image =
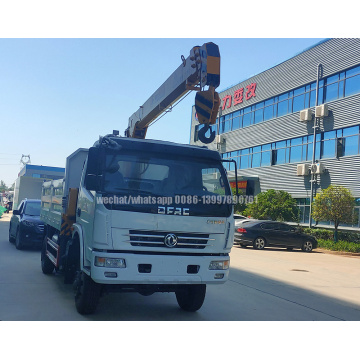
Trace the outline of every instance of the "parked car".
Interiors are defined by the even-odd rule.
[[[16,248],[20,250],[26,245],[36,245],[41,246],[44,235],[44,223],[40,219],[40,213],[41,201],[32,199],[24,199],[20,204],[17,210],[13,210],[13,214],[10,221],[9,232],[9,240],[11,243],[15,242]]]
[[[306,235],[296,228],[287,224],[279,222],[263,220],[250,220],[252,221],[242,222],[239,226],[235,226],[234,244],[239,244],[242,248],[251,245],[256,249],[261,250],[267,247],[284,247],[290,250],[294,248],[299,248],[306,252],[310,252],[317,247],[317,240],[312,236]]]

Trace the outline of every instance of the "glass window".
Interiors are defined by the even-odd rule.
[[[244,155],[240,156],[240,169],[247,169],[249,166],[249,155]]]
[[[323,145],[322,158],[330,158],[335,157],[335,146],[336,140],[334,139],[330,140],[327,140],[323,141]]]
[[[255,109],[259,109],[264,107],[264,102],[259,102],[261,103],[257,103],[255,106]]]
[[[326,102],[328,102],[334,100],[338,98],[338,83],[333,83],[335,84],[328,85],[326,88]]]
[[[336,74],[327,78],[326,83],[329,84],[336,82],[339,80],[339,74]]]
[[[279,149],[275,151],[275,155],[274,164],[284,164],[285,162],[286,149],[284,147],[283,149]]]
[[[302,146],[293,146],[292,148],[291,146],[290,157],[290,162],[299,162],[301,161],[302,151]]]
[[[263,151],[261,154],[261,166],[270,166],[271,164],[271,151]]]
[[[359,134],[359,126],[355,126],[351,127],[343,129],[343,136],[345,137],[351,135]]]
[[[254,153],[252,156],[252,166],[250,166],[254,168],[256,167],[260,167],[261,159],[261,153]]]
[[[310,105],[308,106],[313,107],[316,105],[316,91],[314,90],[310,92]]]
[[[298,138],[291,139],[291,146],[298,145],[302,144],[302,137]]]
[[[324,132],[324,140],[331,139],[337,138],[336,137],[336,132],[335,130],[333,131]]]
[[[259,109],[261,110],[256,110],[255,113],[255,124],[258,123],[262,122],[263,121],[263,117],[264,109]]]
[[[339,98],[345,97],[344,96],[344,84],[345,86],[344,82],[345,83],[344,81],[340,81],[339,84],[338,94]]]
[[[305,96],[303,93],[302,95],[294,97],[293,102],[293,112],[296,112],[304,109],[305,107]]]
[[[300,87],[302,88],[299,88],[295,90],[294,91],[294,96],[301,94],[303,94],[305,91],[305,87]]]
[[[241,126],[240,120],[241,120],[240,116],[236,116],[238,117],[234,117],[232,121],[232,130],[235,130],[240,128]]]
[[[281,148],[286,147],[286,141],[279,141],[281,142],[276,142],[275,145],[276,149],[277,149]]]
[[[353,77],[352,77],[345,80],[345,96],[347,96],[360,92],[360,75],[358,75]]]
[[[324,101],[324,89],[322,86],[320,89],[319,87],[318,100],[318,104],[322,104]]]
[[[284,100],[286,101],[279,102],[277,106],[277,117],[283,116],[284,115],[288,113],[288,100]]]
[[[274,103],[274,98],[272,98],[265,101],[265,106],[266,106],[270,105]]]
[[[264,112],[264,121],[271,119],[274,117],[274,106],[272,105],[270,106],[265,107]]]
[[[289,95],[290,94],[286,93],[281,95],[278,97],[278,100],[279,102],[283,100],[288,99]]]
[[[349,77],[360,73],[360,65],[358,66],[346,71],[346,77]]]
[[[359,136],[357,135],[353,136],[351,136],[344,138],[345,142],[344,151],[344,156],[353,155],[354,155],[358,154],[359,150]]]
[[[225,121],[224,124],[224,132],[227,132],[231,130],[231,122],[229,121]]]
[[[243,115],[243,127],[244,127],[248,126],[252,124],[253,113],[251,112],[249,113],[247,113]]]

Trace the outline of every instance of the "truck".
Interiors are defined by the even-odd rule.
[[[220,56],[217,45],[209,43],[192,48],[189,58],[182,57],[182,64],[131,118],[123,138],[117,131],[101,137],[88,149],[78,149],[66,159],[65,179],[45,182],[42,189],[41,218],[45,224],[45,234],[41,254],[41,267],[44,274],[51,274],[55,271],[63,273],[65,283],[72,283],[75,291],[75,307],[80,314],[90,314],[95,312],[102,294],[110,292],[136,292],[145,296],[158,292],[173,292],[181,309],[192,312],[199,310],[204,303],[207,284],[224,284],[228,278],[230,259],[229,255],[233,244],[234,227],[232,193],[220,153],[202,146],[194,146],[157,140],[145,139],[146,128],[189,91],[196,90],[196,104],[199,120],[206,126],[201,138],[208,144],[214,136],[211,126],[216,120],[219,103],[218,96],[214,89],[219,85],[220,73]]]
[[[26,177],[24,176],[20,176],[16,179],[15,184],[13,202],[13,209],[17,209],[21,202],[23,200],[27,198],[30,199],[40,199],[42,191],[42,184],[45,180],[41,178]]]

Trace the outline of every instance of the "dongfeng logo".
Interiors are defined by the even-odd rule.
[[[173,247],[177,245],[178,238],[177,237],[175,234],[167,234],[164,239],[164,244],[168,247]]]

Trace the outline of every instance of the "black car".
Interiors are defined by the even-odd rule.
[[[16,249],[22,249],[26,245],[30,245],[41,246],[44,235],[44,223],[40,219],[40,214],[41,200],[24,199],[20,204],[17,210],[14,210],[10,221],[9,234],[9,240],[11,243],[15,242]]]
[[[271,247],[283,247],[291,250],[294,248],[299,248],[306,252],[310,252],[318,246],[315,237],[304,234],[296,228],[287,224],[279,222],[262,220],[253,220],[248,222],[244,222],[235,227],[234,244],[239,244],[242,248],[251,245],[256,249],[261,250],[268,246]]]

